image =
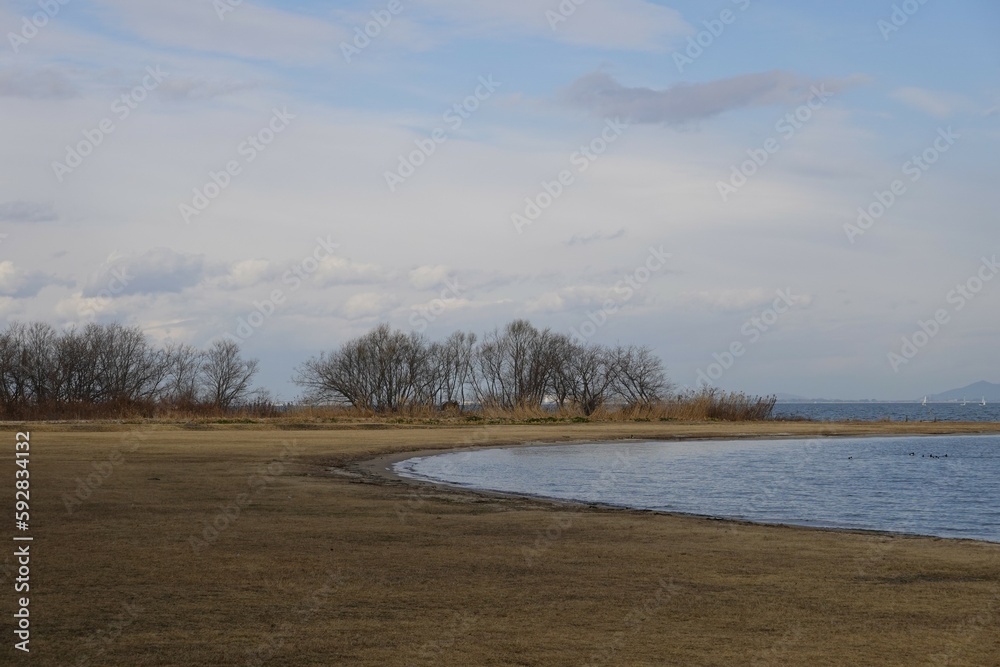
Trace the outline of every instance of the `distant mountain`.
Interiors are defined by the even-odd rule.
[[[980,381],[961,388],[951,390],[938,394],[932,395],[928,395],[928,401],[940,402],[955,401],[961,401],[965,399],[969,401],[979,401],[985,397],[986,401],[992,403],[1000,402],[1000,384],[997,384],[984,381]]]

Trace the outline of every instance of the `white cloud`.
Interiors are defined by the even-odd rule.
[[[0,261],[0,295],[19,298],[36,297],[40,291],[50,285],[69,285],[68,281],[62,280],[48,273],[29,269],[18,268],[12,260]]]
[[[743,289],[732,289],[704,290],[688,294],[685,299],[688,303],[692,305],[727,311],[740,311],[758,307],[764,304],[773,294],[762,288],[745,288]]]
[[[716,289],[687,292],[681,295],[678,301],[692,307],[724,312],[741,312],[755,310],[768,307],[779,297],[775,289],[766,289],[762,287],[748,288]],[[813,297],[808,294],[800,294],[792,291],[788,296],[796,307],[806,307],[812,303]]]
[[[379,316],[385,314],[397,304],[396,298],[388,294],[368,292],[354,295],[347,299],[342,308],[343,315],[349,319]]]
[[[558,290],[549,291],[527,301],[526,306],[527,312],[538,313],[552,313],[572,310],[585,307],[602,306],[608,299],[618,303],[622,300],[621,294],[616,293],[613,287],[582,285],[562,288]],[[633,297],[632,301],[638,302],[643,295],[642,292],[637,292],[639,298]]]
[[[14,292],[19,288],[20,280],[16,267],[12,261],[6,260],[0,263],[0,293],[6,294],[10,294]]]
[[[411,307],[412,310],[422,314],[430,315],[436,317],[446,312],[453,312],[483,305],[482,303],[463,298],[446,297],[433,299],[423,303],[417,304]]]
[[[107,292],[124,295],[137,294],[153,294],[161,292],[180,292],[199,283],[205,275],[205,263],[203,255],[178,252],[169,248],[159,247],[137,254],[125,256],[121,261],[105,265],[85,286],[83,293],[86,297],[98,296]]]
[[[118,20],[145,40],[162,45],[259,60],[271,60],[288,63],[321,62],[337,64],[344,62],[339,50],[340,41],[349,38],[349,30],[321,17],[301,15],[244,2],[220,19],[212,2],[161,2],[157,0],[98,0],[109,20]]]
[[[433,266],[422,266],[412,270],[409,273],[409,280],[411,285],[417,289],[428,289],[442,285],[449,278],[450,270],[447,266],[441,265]]]
[[[677,11],[643,0],[590,0],[581,4],[556,0],[488,0],[470,3],[466,0],[427,0],[423,5],[463,25],[465,31],[490,37],[512,31],[575,45],[611,49],[651,51],[662,51],[671,47],[678,38],[694,32]],[[560,13],[560,5],[569,5],[575,9],[571,12]]]
[[[377,265],[372,263],[357,262],[342,257],[330,256],[324,258],[319,262],[319,266],[314,275],[316,283],[322,286],[327,286],[337,284],[352,284],[382,282],[388,278],[389,274]]]
[[[725,204],[715,186],[768,137],[829,63],[779,45],[773,63],[802,73],[746,73],[747,64],[731,56],[752,43],[766,13],[732,29],[691,72],[699,82],[677,86],[675,68],[639,58],[584,47],[655,51],[672,48],[689,28],[676,13],[648,2],[589,0],[553,31],[544,14],[559,2],[431,0],[410,5],[355,63],[346,68],[338,44],[378,3],[350,13],[335,8],[311,17],[243,2],[220,23],[210,2],[98,1],[98,14],[61,13],[0,75],[6,119],[0,133],[3,230],[0,296],[0,315],[66,324],[85,312],[133,323],[197,344],[228,331],[277,288],[287,297],[248,344],[284,350],[285,358],[254,352],[277,369],[265,382],[287,382],[286,361],[365,330],[377,317],[407,329],[414,311],[449,312],[427,330],[434,336],[454,327],[481,332],[519,315],[564,332],[601,303],[613,285],[645,256],[647,246],[661,244],[677,258],[669,278],[652,281],[636,295],[627,315],[611,318],[598,337],[658,346],[671,368],[706,357],[746,318],[773,303],[775,287],[789,285],[816,304],[783,320],[773,339],[789,354],[819,356],[842,336],[845,355],[872,367],[832,370],[883,395],[894,381],[874,367],[882,361],[866,332],[927,318],[939,304],[941,288],[969,274],[963,259],[977,256],[990,233],[989,163],[999,137],[989,123],[969,124],[961,160],[943,160],[864,236],[863,243],[848,248],[841,226],[891,182],[913,141],[913,128],[885,122],[903,108],[865,90],[844,95],[811,119]],[[561,84],[601,66],[614,67],[615,78],[584,78],[577,104],[597,114],[626,110],[643,118],[568,187],[522,236],[515,233],[509,217],[570,165],[570,154],[599,132],[604,122],[551,103]],[[383,175],[430,130],[479,73],[487,74],[499,41],[522,56],[502,63],[503,95],[488,100],[395,194],[388,194]],[[158,62],[171,74],[153,97],[122,122],[64,183],[56,184],[49,165],[108,113],[111,102]],[[182,225],[176,207],[232,158],[246,135],[263,127],[274,105],[286,105],[299,118],[241,172],[192,225]],[[896,70],[899,100],[941,117],[968,112],[967,99],[996,102],[984,74],[969,69],[946,84],[963,95],[935,93],[931,75]],[[994,331],[998,291],[985,291],[948,330],[949,339],[967,343],[969,331]],[[293,290],[280,277],[309,259],[317,237],[330,234],[349,256],[327,258]],[[125,266],[133,289],[105,297],[113,267]],[[429,37],[448,47],[428,57],[414,56],[415,42]],[[753,381],[764,390],[786,390],[768,366]],[[707,116],[715,119],[704,132],[664,131]],[[458,280],[461,297],[437,299],[448,276]],[[934,345],[912,368],[945,350],[940,336]],[[124,251],[97,268],[112,247]],[[818,323],[798,332],[799,318]],[[863,82],[848,76],[840,89]],[[645,90],[633,82],[657,81]]]
[[[973,110],[975,106],[969,99],[964,96],[952,93],[940,92],[917,87],[901,87],[892,91],[891,97],[907,106],[923,112],[933,117],[942,119],[951,117],[960,112]]]
[[[266,280],[274,277],[277,272],[273,262],[266,259],[249,259],[235,262],[231,264],[226,272],[219,281],[221,287],[232,289],[238,289],[252,287]]]

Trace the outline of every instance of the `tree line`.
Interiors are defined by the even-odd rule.
[[[473,333],[456,331],[442,341],[430,341],[421,334],[393,330],[385,323],[333,350],[319,354],[298,367],[293,379],[310,401],[335,403],[373,412],[390,412],[425,406],[460,408],[471,405],[508,412],[537,408],[548,402],[589,415],[610,404],[633,407],[649,406],[663,399],[671,387],[660,359],[647,347],[628,345],[607,346],[577,343],[565,334],[539,329],[526,320],[516,320],[478,337]]]
[[[187,410],[206,408],[227,411],[252,399],[252,380],[258,369],[258,360],[243,358],[238,344],[229,340],[217,340],[205,351],[186,344],[154,345],[141,329],[120,324],[92,324],[60,331],[43,322],[26,323],[12,322],[0,334],[0,409],[7,418],[50,417],[75,414],[104,414],[113,410],[148,412],[154,408],[170,407]]]
[[[384,324],[305,361],[294,370],[293,380],[303,391],[302,401],[314,406],[340,406],[369,414],[439,411],[488,411],[509,415],[555,408],[567,414],[674,419],[768,419],[775,399],[728,393],[707,387],[677,395],[660,359],[647,347],[626,344],[604,345],[583,342],[519,319],[480,335],[458,330],[442,340],[431,340],[419,333],[401,331]],[[219,338],[204,349],[181,343],[156,344],[139,327],[113,323],[58,330],[47,323],[12,323],[0,332],[0,417],[7,419],[35,419],[226,414],[239,410],[254,416],[273,416],[280,411],[264,390],[252,387],[259,361],[244,357],[237,341]]]

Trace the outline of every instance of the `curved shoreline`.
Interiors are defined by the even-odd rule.
[[[766,522],[709,514],[642,508],[610,503],[558,498],[546,495],[476,488],[444,481],[402,475],[393,469],[395,464],[412,459],[448,454],[496,449],[596,444],[607,444],[637,440],[644,442],[705,442],[751,440],[798,440],[864,438],[969,436],[1000,435],[1000,423],[982,422],[991,428],[981,432],[971,432],[881,433],[860,434],[852,433],[818,434],[752,434],[684,437],[680,436],[646,437],[641,438],[623,437],[602,440],[586,439],[582,440],[520,441],[508,443],[496,443],[474,446],[430,448],[413,451],[399,451],[348,463],[343,469],[362,476],[375,483],[387,482],[448,491],[493,499],[530,501],[553,510],[571,508],[583,511],[619,512],[710,520],[743,526],[777,527],[786,529],[914,539],[943,540],[989,546],[1000,549],[1000,542],[964,537],[946,537],[927,534],[874,529],[822,526],[782,522]],[[975,421],[960,424],[977,424]]]

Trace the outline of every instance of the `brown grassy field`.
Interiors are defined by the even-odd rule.
[[[4,646],[0,663],[44,665],[532,665],[1000,665],[1000,544],[764,526],[634,511],[589,508],[414,485],[370,474],[359,461],[396,452],[499,443],[609,439],[1000,431],[1000,424],[626,423],[482,426],[478,427],[369,424],[273,424],[261,426],[44,424],[8,427],[4,471],[12,513],[14,433],[30,427],[32,500],[31,654],[14,651],[11,620],[15,602],[13,548],[0,557]]]

